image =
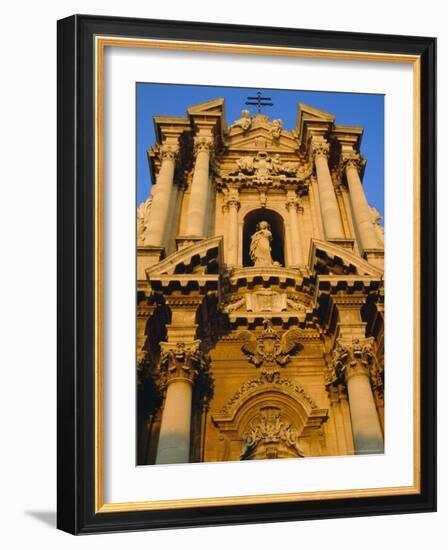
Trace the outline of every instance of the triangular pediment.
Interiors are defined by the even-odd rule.
[[[190,106],[187,110],[188,116],[205,115],[209,115],[220,116],[224,111],[224,98],[221,97],[205,102]]]
[[[297,151],[298,147],[297,139],[292,132],[283,129],[280,136],[276,138],[273,137],[270,126],[262,124],[243,132],[240,128],[232,129],[228,135],[226,141],[226,148],[230,151],[252,151],[256,152],[261,150],[281,152],[281,151],[293,153]]]
[[[335,116],[329,113],[301,103],[298,106],[297,123],[296,130],[300,143],[306,143],[309,135],[309,132],[312,128],[314,131],[323,132],[329,131],[334,126]]]
[[[380,268],[363,259],[341,246],[321,240],[312,239],[311,243],[309,265],[311,270],[318,274],[341,275],[351,275],[366,276],[382,278],[383,272]]]
[[[333,123],[335,120],[335,116],[329,113],[301,103],[299,103],[298,108],[298,124],[303,119],[314,121],[328,122]],[[300,126],[300,124],[297,125]]]
[[[215,274],[218,272],[222,259],[222,236],[218,236],[198,241],[175,252],[155,265],[147,269],[146,274],[149,280],[160,276],[171,275],[182,275]]]

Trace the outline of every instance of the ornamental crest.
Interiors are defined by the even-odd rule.
[[[256,452],[256,448],[261,445],[266,446],[266,458],[279,458],[279,445],[282,445],[291,450],[294,456],[303,457],[304,454],[299,445],[299,434],[297,430],[289,419],[283,415],[281,410],[278,407],[268,406],[262,409],[257,417],[252,420],[246,432],[243,436],[242,441],[243,445],[241,459],[248,458]]]
[[[279,376],[280,367],[285,367],[287,363],[291,360],[290,353],[298,348],[301,334],[300,330],[296,328],[292,328],[286,331],[281,338],[273,327],[272,322],[266,319],[264,322],[264,329],[260,335],[256,338],[250,332],[246,331],[239,335],[245,339],[242,349],[244,353],[249,356],[249,360],[257,368],[261,368],[261,373],[270,383]]]

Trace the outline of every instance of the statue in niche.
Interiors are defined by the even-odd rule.
[[[271,247],[272,235],[268,221],[260,221],[257,225],[257,230],[251,237],[250,249],[249,254],[254,266],[259,267],[279,267],[280,263],[273,260],[271,254]]]

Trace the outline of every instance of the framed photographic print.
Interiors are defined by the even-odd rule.
[[[435,39],[426,38],[73,15],[58,22],[58,527],[73,534],[431,511],[436,507],[435,419]]]

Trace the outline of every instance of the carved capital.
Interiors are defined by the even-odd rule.
[[[194,152],[195,156],[200,152],[206,152],[210,154],[213,152],[213,140],[211,137],[203,136],[196,136],[194,139]]]
[[[240,206],[239,193],[238,189],[233,187],[231,187],[226,193],[223,208],[226,206],[227,212],[229,208],[235,208],[238,210]]]
[[[326,386],[345,384],[352,376],[359,375],[364,375],[370,377],[374,367],[375,359],[373,351],[373,338],[355,338],[352,340],[338,339],[332,356],[332,360],[327,369],[326,376]]]
[[[353,151],[349,153],[344,153],[341,158],[342,167],[346,169],[350,167],[355,167],[359,171],[366,165],[366,161],[360,154]]]
[[[160,157],[161,161],[168,160],[176,161],[179,155],[180,149],[179,145],[177,144],[170,144],[166,143],[162,145],[161,145],[159,149]]]
[[[203,371],[209,369],[209,358],[199,348],[200,344],[200,340],[196,340],[191,342],[178,342],[174,343],[168,342],[160,342],[161,352],[159,367],[160,372],[164,378],[164,383],[167,385],[175,381],[181,380],[193,383],[196,377]]]
[[[239,199],[234,197],[230,197],[227,202],[228,206],[231,207],[238,209],[239,209],[240,205],[240,203]]]
[[[292,195],[293,194],[289,194],[286,199],[285,205],[288,211],[293,210],[298,211],[301,207],[300,201],[296,194]]]
[[[310,151],[311,158],[315,160],[316,158],[323,157],[328,159],[330,151],[330,146],[328,142],[323,138],[319,137],[320,138],[315,137],[311,140]]]

